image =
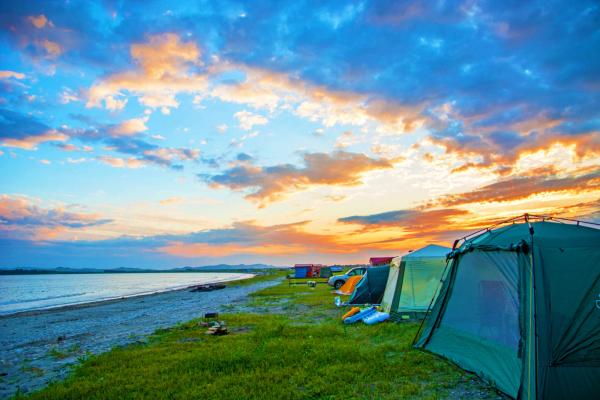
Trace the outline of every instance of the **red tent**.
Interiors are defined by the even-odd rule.
[[[394,257],[371,257],[369,260],[370,265],[373,266],[379,266],[386,265],[390,263]]]

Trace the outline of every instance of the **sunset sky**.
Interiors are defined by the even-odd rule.
[[[363,263],[371,256],[397,255],[429,243],[447,244],[470,231],[525,212],[600,220],[600,4],[596,1],[439,1],[435,2],[251,1],[108,1],[2,1],[0,12],[0,267],[131,267],[162,268],[223,263],[265,263],[284,266],[294,262]]]

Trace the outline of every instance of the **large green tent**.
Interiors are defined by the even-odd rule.
[[[390,264],[390,271],[381,305],[384,312],[390,313],[390,318],[395,321],[406,319],[422,318],[427,311],[437,290],[446,266],[446,255],[451,252],[450,248],[442,246],[431,244],[401,257],[394,258]]]
[[[390,269],[389,264],[385,266],[368,268],[366,273],[356,286],[347,304],[378,304],[381,302],[387,281]]]
[[[489,229],[473,238],[466,237],[464,243],[450,254],[451,262],[437,298],[415,341],[416,346],[446,357],[465,369],[474,372],[511,397],[522,399],[598,399],[600,395],[600,265],[600,230],[567,221],[560,223],[543,218],[524,215],[524,222],[515,219],[512,225]]]

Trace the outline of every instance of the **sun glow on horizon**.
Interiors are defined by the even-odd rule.
[[[366,261],[370,255],[397,255],[429,243],[450,244],[456,237],[494,222],[526,212],[598,220],[600,216],[600,93],[592,66],[599,65],[598,36],[586,31],[597,15],[584,0],[569,8],[541,13],[536,2],[502,13],[489,3],[471,10],[446,6],[406,14],[402,7],[369,4],[332,24],[317,17],[321,13],[336,16],[335,7],[313,3],[278,2],[270,12],[249,6],[243,18],[231,18],[226,1],[220,9],[200,11],[184,2],[177,14],[145,12],[137,4],[123,3],[109,9],[101,3],[37,3],[29,9],[8,9],[0,70],[0,244],[3,249],[0,267],[103,266],[164,267],[221,262],[291,264],[300,259],[312,262],[337,263]],[[281,20],[293,10],[303,23],[287,19],[283,30]],[[556,46],[552,51],[542,45],[550,41]],[[562,21],[550,17],[560,11]]]

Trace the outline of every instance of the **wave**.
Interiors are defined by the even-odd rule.
[[[52,296],[36,298],[23,300],[20,299],[11,301],[4,302],[0,302],[0,306],[7,305],[36,302],[43,301],[59,299],[73,297],[81,296],[86,294],[86,291],[81,293],[66,294],[62,295]]]

